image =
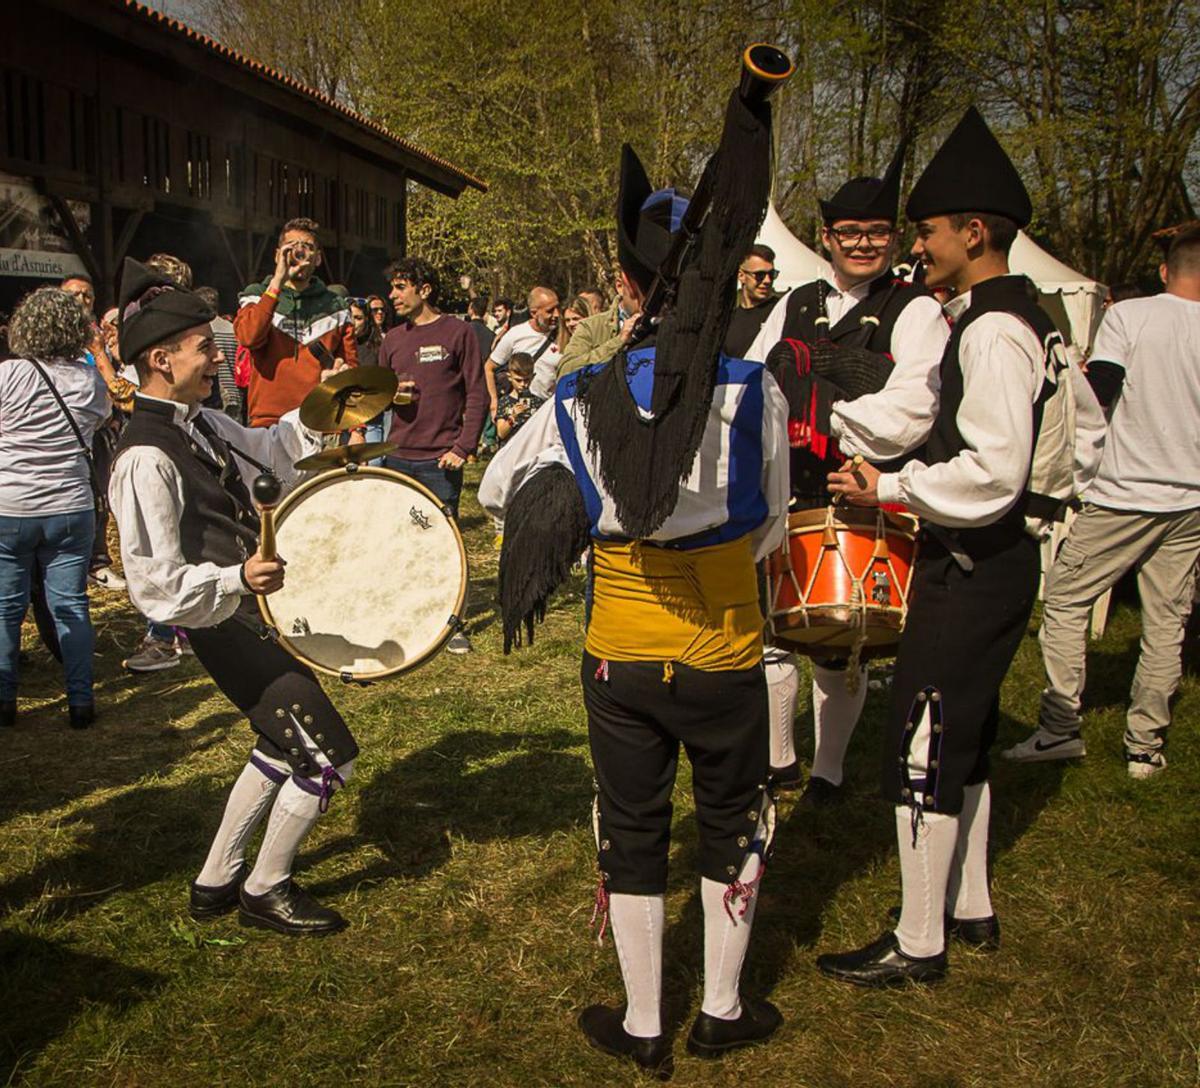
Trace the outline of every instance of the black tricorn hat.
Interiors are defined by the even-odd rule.
[[[902,168],[906,144],[902,143],[896,152],[883,178],[860,176],[844,183],[829,200],[819,200],[822,219],[827,225],[841,219],[862,220],[885,219],[894,224],[897,218]]]
[[[118,296],[118,335],[121,358],[131,363],[146,351],[192,328],[210,323],[217,314],[197,295],[176,286],[170,279],[131,258],[126,258],[123,265]]]
[[[914,185],[906,205],[907,219],[914,221],[947,214],[977,212],[1004,216],[1024,228],[1032,217],[1031,200],[1018,172],[978,110],[972,106],[940,147]]]
[[[662,262],[668,256],[673,236],[687,207],[687,200],[673,189],[653,190],[640,160],[630,145],[625,143],[622,150],[617,216],[617,250],[621,266],[642,288],[648,288]]]

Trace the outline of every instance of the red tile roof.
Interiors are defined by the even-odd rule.
[[[271,67],[226,46],[179,21],[136,0],[112,0],[114,5],[148,22],[189,40],[202,47],[221,56],[267,80],[280,84],[292,92],[335,111],[353,123],[385,139],[409,154],[441,168],[482,192],[487,191],[487,183],[439,156],[429,152],[392,133],[380,123],[350,109],[336,100]]]

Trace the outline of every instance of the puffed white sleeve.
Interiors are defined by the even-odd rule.
[[[303,480],[307,474],[294,468],[295,462],[322,449],[322,433],[311,430],[301,422],[298,407],[282,416],[277,423],[265,428],[251,428],[242,426],[222,412],[204,409],[205,420],[231,447],[237,457],[238,450],[270,467],[281,482],[286,493]],[[260,471],[256,466],[238,457],[239,470],[245,482],[250,483]]]
[[[140,446],[124,451],[114,462],[109,489],[110,504],[118,525],[123,566],[131,600],[141,613],[155,623],[188,627],[210,627],[234,614],[244,592],[240,565],[220,567],[212,563],[189,564],[182,553],[180,526],[184,505],[182,481],[173,462],[164,452],[152,447]]]
[[[997,520],[1016,502],[1026,486],[1032,458],[1033,426],[1032,405],[1039,391],[1044,370],[1042,345],[1033,330],[1013,314],[989,313],[974,321],[963,333],[958,349],[964,389],[955,420],[965,448],[949,461],[930,465],[911,460],[899,472],[881,475],[876,489],[881,503],[904,503],[915,513],[945,527],[958,528],[984,526]]]
[[[772,375],[763,370],[762,486],[768,507],[767,516],[762,525],[751,534],[756,561],[778,549],[786,537],[787,517],[790,495],[790,450],[787,431],[788,409],[786,399]]]
[[[569,461],[559,433],[555,399],[551,396],[518,431],[507,440],[489,464],[480,482],[478,497],[481,506],[492,516],[502,518],[513,496],[532,474],[548,464],[561,464],[570,469]]]
[[[847,455],[861,454],[867,460],[888,460],[910,452],[926,439],[936,414],[940,387],[940,364],[950,332],[940,304],[931,296],[920,296],[909,303],[898,316],[891,338],[894,367],[884,387],[879,392],[834,404],[831,416],[831,432]]]

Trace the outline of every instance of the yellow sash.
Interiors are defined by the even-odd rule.
[[[658,661],[679,663],[708,672],[749,668],[761,662],[763,623],[750,538],[745,536],[733,541],[691,550],[668,549],[643,542],[613,543],[593,541],[594,591],[585,648],[594,656],[613,661]]]

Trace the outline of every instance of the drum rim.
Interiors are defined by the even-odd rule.
[[[822,530],[831,522],[833,528],[849,531],[878,529],[878,515],[882,515],[885,531],[891,531],[915,539],[919,532],[919,519],[917,515],[905,512],[885,510],[877,506],[868,507],[838,506],[828,505],[789,512],[787,516],[787,530],[789,536],[805,532]],[[842,515],[848,515],[852,518],[862,520],[851,520]]]
[[[268,604],[270,595],[256,595],[259,611],[277,641],[290,655],[316,671],[342,679],[349,676],[349,682],[367,683],[385,679],[411,671],[425,663],[441,650],[456,630],[451,624],[446,624],[438,638],[425,652],[400,666],[369,673],[348,674],[317,662],[299,651],[276,625]],[[429,488],[410,476],[386,467],[350,464],[331,468],[318,473],[289,492],[274,510],[277,522],[308,493],[336,482],[335,477],[375,476],[404,482],[429,499],[442,511],[444,504]],[[469,587],[468,553],[456,518],[447,517],[457,545],[460,562],[460,588],[453,613],[461,619]]]

